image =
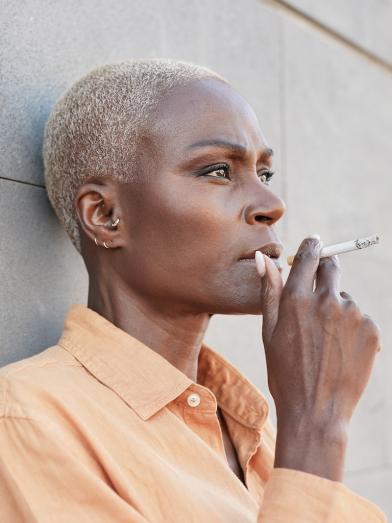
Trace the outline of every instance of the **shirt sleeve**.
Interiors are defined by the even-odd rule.
[[[258,518],[258,523],[322,523],[387,523],[386,516],[376,505],[347,488],[344,484],[301,471],[283,468],[273,468],[265,487],[263,502]]]
[[[2,417],[0,423],[0,521],[16,523],[85,523],[89,522],[116,523],[150,523],[139,511],[121,498],[104,478],[104,472],[98,473],[77,457],[72,448],[68,448],[63,434],[55,428],[28,418]]]

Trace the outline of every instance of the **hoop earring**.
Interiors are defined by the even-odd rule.
[[[117,227],[118,224],[120,220],[120,218],[118,218],[113,222],[111,223],[111,227],[113,228]]]
[[[107,249],[109,248],[105,241],[104,240],[103,244],[99,244],[97,240],[96,236],[94,236],[94,240],[96,245],[99,246],[103,246]],[[110,243],[112,243],[111,240],[110,241],[109,239]]]

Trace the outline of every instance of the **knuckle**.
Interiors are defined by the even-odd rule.
[[[380,329],[378,325],[373,321],[371,317],[365,314],[364,313],[362,323],[365,330],[369,339],[374,342],[375,342],[379,341],[380,335]]]
[[[326,287],[325,288],[319,289],[318,290],[318,294],[321,302],[327,302],[334,297],[334,295],[330,288]]]
[[[353,314],[359,314],[359,310],[357,305],[355,301],[351,299],[345,299],[342,303],[342,305],[347,313]]]
[[[370,316],[366,314],[362,314],[362,323],[365,329],[372,329],[377,326]]]
[[[302,306],[308,304],[310,300],[310,296],[306,292],[301,289],[290,287],[285,289],[285,298],[291,302],[291,304],[296,305]]]
[[[342,305],[344,311],[349,321],[358,328],[360,327],[363,320],[363,315],[360,309],[354,300],[348,300],[349,303],[343,302]]]
[[[298,262],[311,261],[317,259],[318,255],[317,254],[314,250],[310,250],[306,249],[308,250],[299,250],[296,255],[295,259],[298,264]]]
[[[329,256],[331,257],[321,258],[320,261],[320,266],[324,269],[328,271],[339,272],[341,272],[341,269],[337,256]]]
[[[337,313],[341,311],[341,304],[337,297],[336,297],[334,293],[328,290],[323,290],[320,294],[320,307],[324,312],[333,313],[331,314]]]
[[[336,299],[330,298],[320,305],[320,312],[323,318],[327,321],[339,321],[343,315],[341,306]]]

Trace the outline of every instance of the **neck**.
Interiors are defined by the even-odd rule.
[[[109,278],[100,276],[98,285],[97,280],[90,276],[88,298],[88,307],[98,313],[116,326],[134,337],[159,354],[195,382],[197,381],[198,359],[204,336],[209,323],[210,316],[206,313],[174,313],[171,306],[158,308],[142,299],[130,290],[120,284],[116,285],[116,276],[112,273]]]

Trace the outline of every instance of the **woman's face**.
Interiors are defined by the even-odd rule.
[[[136,183],[118,186],[121,205],[122,222],[127,235],[125,248],[116,249],[116,261],[125,283],[141,296],[167,311],[202,312],[228,314],[261,314],[260,296],[261,280],[257,273],[254,260],[240,261],[242,257],[272,243],[271,255],[278,256],[281,249],[272,225],[284,215],[284,202],[273,193],[266,183],[271,171],[272,153],[264,139],[253,111],[244,99],[229,86],[216,80],[198,80],[186,86],[175,88],[160,102],[148,134],[143,138],[140,172]]]

